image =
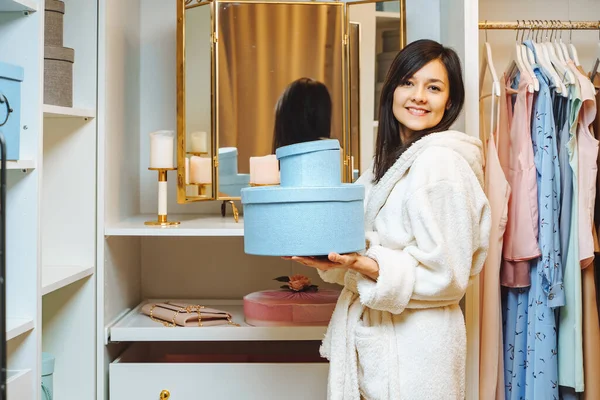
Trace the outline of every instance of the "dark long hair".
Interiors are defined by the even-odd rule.
[[[463,107],[465,94],[460,60],[455,51],[431,40],[419,40],[409,44],[399,52],[393,61],[387,75],[381,92],[378,130],[376,142],[376,150],[374,166],[374,182],[378,182],[406,149],[421,137],[430,133],[448,130],[458,117]],[[400,124],[396,119],[393,113],[393,99],[395,89],[408,80],[425,65],[436,59],[440,60],[446,68],[449,81],[449,106],[446,110],[439,124],[429,129],[415,132],[407,143],[403,143],[400,134]]]
[[[301,78],[289,84],[278,101],[276,107],[273,141],[273,153],[278,147],[330,137],[332,105],[331,97],[326,86],[321,82],[308,78]]]

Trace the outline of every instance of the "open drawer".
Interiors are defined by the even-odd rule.
[[[165,400],[190,400],[199,399],[222,400],[278,400],[283,398],[291,400],[313,400],[326,399],[328,364],[318,356],[319,342],[254,342],[205,342],[135,343],[110,365],[109,374],[110,400]]]

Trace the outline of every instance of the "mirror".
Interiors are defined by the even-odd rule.
[[[213,112],[212,103],[212,80],[211,76],[212,66],[211,58],[212,44],[212,3],[194,3],[190,0],[185,0],[185,6],[178,18],[178,24],[182,24],[182,29],[178,29],[178,34],[182,33],[182,42],[178,41],[178,88],[185,88],[177,93],[178,103],[178,202],[205,200],[214,198],[213,187],[212,119]]]
[[[273,138],[276,103],[287,86],[298,78],[308,77],[324,83],[328,89],[332,102],[331,137],[337,139],[344,145],[343,18],[343,3],[290,3],[218,2],[217,7],[217,136],[219,168],[218,179],[218,199],[239,198],[241,188],[248,186],[250,178],[249,157],[260,157],[273,154]]]
[[[347,3],[347,17],[349,37],[349,103],[350,125],[350,162],[353,182],[369,167],[374,154],[378,122],[379,104],[379,99],[384,80],[392,61],[398,52],[404,45],[406,40],[405,27],[405,1],[392,1]]]
[[[393,57],[405,44],[405,0],[341,2],[238,2],[230,0],[178,0],[177,58],[178,186],[178,203],[206,200],[239,200],[241,189],[250,185],[250,158],[272,155],[275,109],[278,99],[290,83],[303,76],[325,83],[332,101],[331,137],[339,140],[342,147],[342,181],[353,182],[368,168],[374,155],[379,97],[383,81]],[[270,165],[274,162],[268,157],[259,160]]]

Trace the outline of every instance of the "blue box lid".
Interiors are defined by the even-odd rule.
[[[16,81],[23,81],[24,77],[24,69],[21,67],[16,65],[0,62],[0,79],[8,79]]]
[[[241,198],[242,204],[290,203],[307,202],[355,201],[359,201],[364,199],[365,190],[363,185],[351,184],[341,184],[343,185],[332,187],[304,187],[272,186],[250,187],[241,189]]]
[[[276,150],[276,155],[277,159],[281,159],[285,157],[314,152],[320,151],[333,150],[340,150],[340,142],[336,139],[323,139],[325,140],[320,140],[305,142],[300,143],[281,147]]]

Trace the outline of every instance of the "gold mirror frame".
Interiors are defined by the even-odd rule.
[[[177,39],[176,48],[177,58],[176,77],[177,89],[177,203],[187,203],[200,201],[229,200],[239,200],[239,197],[223,196],[219,193],[218,162],[219,137],[218,132],[218,90],[217,86],[218,78],[218,38],[217,33],[219,13],[218,3],[240,3],[240,0],[177,0]],[[185,10],[196,7],[211,6],[211,64],[211,115],[210,146],[212,157],[212,177],[211,194],[204,197],[188,197],[186,193],[185,174],[186,141],[185,82]],[[342,21],[342,80],[342,139],[343,155],[342,182],[352,182],[353,173],[351,159],[352,153],[350,131],[351,124],[349,107],[353,99],[350,86],[350,51],[349,40],[350,26],[349,9],[353,4],[382,3],[387,0],[361,0],[347,3],[336,1],[316,1],[310,2],[245,0],[244,3],[275,4],[289,4],[293,5],[306,4],[338,5],[343,8],[341,13]],[[406,0],[397,0],[400,5],[400,49],[406,45]],[[358,119],[360,127],[360,107],[356,110],[359,114]],[[359,142],[361,133],[359,128]]]

